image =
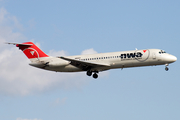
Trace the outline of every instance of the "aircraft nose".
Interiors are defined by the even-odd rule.
[[[168,58],[168,61],[171,62],[175,62],[177,59],[177,57],[172,55],[171,54]]]
[[[177,57],[175,56],[173,56],[173,60],[174,62],[177,61]]]

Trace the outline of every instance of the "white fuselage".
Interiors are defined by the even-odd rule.
[[[177,59],[176,57],[165,52],[159,49],[148,49],[144,50],[140,50],[124,51],[120,52],[102,53],[96,54],[82,55],[70,56],[66,56],[66,58],[72,59],[85,62],[91,63],[102,64],[107,65],[107,66],[91,68],[91,71],[102,71],[111,69],[120,68],[136,67],[145,66],[162,65],[171,63],[176,61]],[[44,58],[39,58],[41,62],[46,63],[48,62],[48,66],[42,67],[42,64],[39,64],[37,59],[35,58],[31,59],[31,63],[29,64],[35,67],[42,68],[48,70],[59,72],[72,72],[85,71],[83,70],[70,64],[72,62],[56,57],[42,57]]]

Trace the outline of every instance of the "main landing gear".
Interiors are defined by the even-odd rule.
[[[97,79],[98,78],[98,74],[97,73],[99,72],[94,72],[93,77],[93,78]],[[92,75],[92,71],[87,71],[87,75],[90,76]]]
[[[165,64],[165,70],[168,71],[169,69],[167,66],[170,64]]]

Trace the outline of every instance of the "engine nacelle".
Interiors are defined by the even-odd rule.
[[[59,58],[47,58],[49,59],[46,58],[42,60],[41,58],[41,61],[35,61],[29,64],[29,65],[40,68],[57,67],[63,67],[68,65],[71,63],[69,61],[63,60]]]

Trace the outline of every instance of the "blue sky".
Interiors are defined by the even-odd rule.
[[[121,69],[112,70],[100,73],[99,78],[95,80],[84,73],[55,73],[34,68],[28,65],[30,61],[25,57],[23,53],[13,46],[5,45],[4,42],[19,42],[34,41],[45,53],[53,55],[74,55],[81,54],[85,51],[98,53],[131,50],[136,48],[140,49],[155,48],[163,49],[179,58],[180,30],[180,8],[179,10],[180,2],[176,0],[170,1],[156,0],[140,0],[134,1],[128,0],[124,1],[118,0],[100,0],[96,1],[78,0],[61,1],[55,0],[48,1],[36,0],[27,1],[21,0],[0,0],[0,72],[0,119],[5,120],[55,120],[59,119],[64,120],[121,120],[167,120],[171,119],[176,120],[180,119],[180,92],[179,60],[169,66],[169,72],[164,71],[165,66],[161,66]]]

